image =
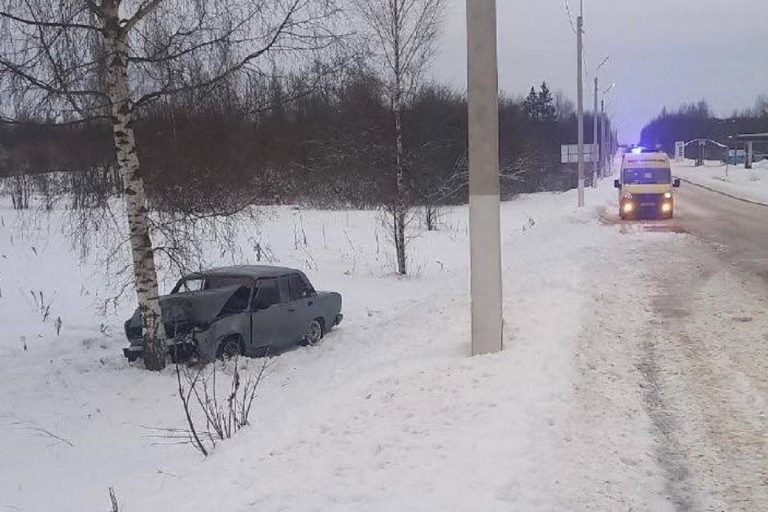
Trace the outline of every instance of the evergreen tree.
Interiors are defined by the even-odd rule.
[[[538,95],[537,101],[538,115],[538,119],[545,121],[554,121],[556,118],[556,108],[554,103],[554,99],[550,90],[545,81],[541,85],[541,89]]]
[[[530,91],[527,97],[524,99],[522,107],[523,107],[523,111],[527,118],[535,121],[539,119],[540,112],[539,105],[539,98],[536,92],[534,87],[531,87]]]

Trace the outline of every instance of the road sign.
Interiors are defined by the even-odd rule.
[[[578,163],[578,147],[577,143],[572,145],[561,145],[561,163]],[[598,145],[594,144],[584,144],[584,162],[590,163],[598,160]]]
[[[685,149],[686,143],[683,141],[677,141],[679,142],[675,142],[675,160],[678,162],[682,162],[685,158]]]

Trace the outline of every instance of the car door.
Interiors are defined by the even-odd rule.
[[[290,325],[294,317],[287,291],[282,293],[278,278],[267,278],[259,280],[251,308],[251,317],[252,345],[253,349],[268,348],[279,350],[292,342],[290,334]]]
[[[295,317],[295,330],[293,336],[298,343],[309,331],[310,324],[316,316],[314,303],[315,299],[315,295],[314,291],[300,274],[289,274],[288,280],[291,303],[293,306]]]

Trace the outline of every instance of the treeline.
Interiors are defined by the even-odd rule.
[[[762,95],[756,102],[753,108],[737,112],[726,118],[715,116],[706,101],[684,105],[675,111],[664,110],[652,121],[645,126],[641,133],[641,145],[654,148],[660,147],[670,154],[674,153],[675,141],[688,141],[705,138],[714,140],[722,144],[731,145],[730,136],[742,133],[768,133],[768,97]],[[723,150],[708,146],[706,158],[719,159]]]
[[[147,194],[152,208],[207,212],[226,210],[229,205],[260,203],[302,203],[325,208],[349,207],[368,208],[393,202],[395,178],[394,121],[385,86],[373,71],[359,68],[308,83],[300,77],[252,79],[246,84],[223,83],[213,91],[184,93],[148,104],[137,113],[135,127]],[[403,115],[406,179],[412,205],[454,204],[467,200],[467,108],[465,95],[437,83],[422,86],[405,104]],[[40,177],[33,182],[48,193],[73,192],[101,196],[120,192],[109,124],[95,120],[57,127],[32,119],[0,126],[0,175],[38,175],[59,170],[71,174],[71,188],[58,182],[53,186]],[[500,102],[500,144],[502,193],[506,197],[519,193],[565,189],[575,186],[575,174],[560,164],[560,145],[576,140],[576,118],[572,104],[561,96],[555,97],[544,82],[524,98],[503,98]],[[585,124],[591,128],[592,118],[588,114]]]

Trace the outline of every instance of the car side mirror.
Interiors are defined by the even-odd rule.
[[[620,180],[616,179],[615,181],[614,179],[614,187],[618,189],[622,188],[621,187],[621,183]]]
[[[681,181],[679,178],[675,178],[673,182],[673,187],[675,188],[679,188],[681,185]]]

